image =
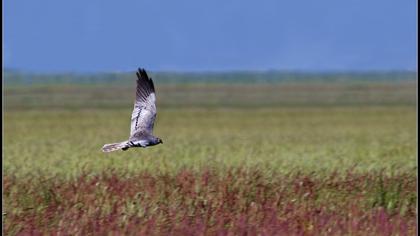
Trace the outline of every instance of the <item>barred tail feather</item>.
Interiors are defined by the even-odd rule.
[[[128,148],[127,142],[125,140],[124,142],[108,144],[106,144],[102,147],[102,151],[105,152],[110,152],[122,149],[124,150],[124,149]]]

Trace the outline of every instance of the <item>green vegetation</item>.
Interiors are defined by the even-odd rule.
[[[156,147],[104,154],[100,151],[103,144],[127,139],[129,131],[129,122],[134,96],[133,80],[127,79],[121,84],[114,81],[79,84],[76,80],[44,83],[33,79],[30,86],[20,82],[12,83],[14,76],[6,78],[4,126],[3,175],[5,179],[4,223],[7,234],[34,232],[51,233],[74,229],[71,234],[114,232],[145,232],[163,233],[171,231],[188,234],[188,229],[209,234],[228,232],[265,232],[269,234],[274,229],[289,234],[318,234],[321,227],[329,227],[334,234],[413,234],[415,229],[416,207],[417,150],[416,129],[416,74],[409,73],[392,80],[382,74],[353,80],[350,75],[325,79],[308,75],[303,79],[275,80],[275,76],[266,81],[248,75],[246,84],[236,77],[225,84],[222,75],[213,80],[169,81],[161,74],[154,75],[158,96],[158,113],[155,134],[163,139],[164,144]]]
[[[4,171],[14,175],[23,176],[28,174],[77,176],[82,171],[96,172],[111,168],[132,172],[147,169],[166,171],[178,170],[183,167],[196,169],[211,166],[222,167],[240,165],[253,166],[257,165],[268,170],[287,172],[293,170],[332,171],[354,167],[357,170],[365,171],[385,169],[390,172],[407,171],[416,171],[416,155],[415,110],[411,107],[373,107],[365,108],[293,108],[263,109],[160,109],[156,126],[155,133],[164,140],[164,145],[153,148],[132,150],[107,154],[101,152],[102,145],[108,142],[121,141],[128,138],[130,109],[119,110],[39,111],[14,111],[5,113],[4,162]]]

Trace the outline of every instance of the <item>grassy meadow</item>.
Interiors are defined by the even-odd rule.
[[[135,77],[125,74],[109,76],[101,80],[101,76],[40,76],[8,75],[5,80],[3,111],[3,226],[5,235],[45,234],[50,235],[415,235],[417,228],[417,143],[416,122],[417,74],[375,74],[291,75],[251,73],[175,75],[152,73],[157,91],[158,113],[154,134],[163,139],[163,144],[145,149],[133,149],[105,154],[100,151],[103,144],[128,139],[134,97]]]

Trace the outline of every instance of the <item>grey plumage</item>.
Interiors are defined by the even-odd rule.
[[[156,108],[156,98],[154,85],[152,79],[148,77],[147,73],[144,69],[140,69],[136,72],[137,76],[136,98],[134,104],[134,108],[131,117],[131,123],[130,136],[128,140],[122,142],[110,144],[105,144],[102,149],[105,152],[109,152],[122,149],[124,151],[132,147],[144,147],[156,145],[163,142],[161,139],[153,135],[153,129],[157,111]]]

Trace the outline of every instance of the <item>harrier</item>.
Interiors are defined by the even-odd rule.
[[[103,152],[110,152],[122,149],[124,151],[132,147],[143,147],[143,148],[163,143],[161,139],[152,134],[157,111],[155,103],[156,99],[154,85],[152,79],[148,77],[147,72],[143,69],[138,69],[137,73],[137,78],[136,97],[131,118],[131,130],[129,139],[120,143],[105,144],[102,149]]]

